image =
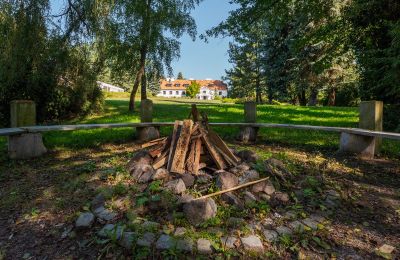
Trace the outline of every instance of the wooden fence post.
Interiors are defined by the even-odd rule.
[[[355,135],[357,134],[342,133],[340,140],[340,147],[339,151],[342,152],[352,153],[360,155],[362,157],[372,159],[379,151],[382,140],[378,137]],[[359,128],[376,131],[382,131],[383,109],[383,101],[364,101],[360,103],[359,113]]]
[[[156,139],[160,137],[159,128],[160,127],[155,127],[151,126],[149,127],[137,127],[136,129],[137,133],[137,137],[140,142],[147,142],[151,140]],[[153,121],[153,103],[150,99],[146,99],[141,101],[140,110],[140,115],[141,121],[142,123],[151,122]]]
[[[42,136],[40,133],[25,133],[20,135],[8,136],[8,154],[11,159],[27,159],[41,156],[42,155],[47,152],[47,150],[43,143]],[[34,102],[29,100],[15,100],[10,103],[10,112],[11,127],[36,126],[36,106]]]
[[[245,143],[252,143],[256,141],[256,139],[258,131],[258,127],[253,127],[247,126],[241,128],[237,139],[242,142]],[[244,105],[244,121],[247,123],[256,123],[257,118],[256,113],[257,115],[256,103],[254,102],[245,102]]]

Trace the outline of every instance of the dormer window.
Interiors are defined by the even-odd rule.
[[[169,83],[165,85],[168,87],[171,87],[173,85]]]
[[[180,84],[176,83],[178,84],[173,85],[176,87],[180,87]]]

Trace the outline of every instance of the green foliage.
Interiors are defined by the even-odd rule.
[[[179,80],[183,80],[184,78],[182,72],[179,72],[177,76],[178,81]]]
[[[199,93],[200,89],[200,84],[198,82],[194,81],[192,81],[190,85],[187,87],[186,92],[187,96],[192,97],[190,98],[195,98],[198,93]]]
[[[84,114],[101,107],[102,94],[96,83],[96,66],[91,60],[91,55],[88,46],[77,42],[72,45],[67,35],[63,35],[62,31],[52,29],[45,20],[48,15],[49,5],[47,0],[42,1],[26,1],[23,5],[7,1],[0,3],[0,121],[3,126],[7,125],[9,121],[9,101],[16,99],[26,99],[35,100],[37,107],[37,115],[38,121],[53,120],[73,115]]]

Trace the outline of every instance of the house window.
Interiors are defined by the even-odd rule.
[[[173,86],[178,87],[180,86],[180,84],[176,84]]]
[[[208,92],[206,91],[204,89],[203,94],[206,94]]]
[[[176,91],[176,95],[179,95],[179,91]]]
[[[166,93],[166,91],[163,91],[164,96]]]
[[[174,92],[170,91],[169,90],[169,94],[172,94]]]
[[[222,95],[222,91],[219,91],[219,95],[221,96]]]
[[[171,84],[166,84],[167,87],[171,87],[173,85]]]
[[[184,87],[188,87],[190,85],[188,84],[183,84]]]
[[[182,95],[185,95],[185,91],[182,91]]]

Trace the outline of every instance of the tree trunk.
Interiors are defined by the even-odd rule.
[[[147,88],[146,73],[144,72],[142,76],[141,87],[141,100],[143,100],[147,99]]]
[[[329,94],[328,101],[328,106],[335,106],[336,94],[336,89],[334,88],[332,88]]]
[[[145,65],[147,50],[145,47],[141,49],[141,51],[140,66],[135,78],[134,85],[131,92],[130,96],[129,111],[134,112],[135,110],[135,96],[137,92],[140,83],[141,83],[143,75],[144,75],[145,71]],[[142,83],[142,87],[143,89],[143,85]],[[142,98],[143,100],[143,95]]]
[[[298,94],[298,98],[301,106],[305,106],[307,105],[306,94],[305,90],[303,90]]]
[[[260,86],[260,80],[259,76],[257,76],[256,81],[256,103],[262,103],[261,91]]]
[[[312,89],[311,91],[309,103],[310,106],[316,106],[318,102],[318,93],[317,89]]]

